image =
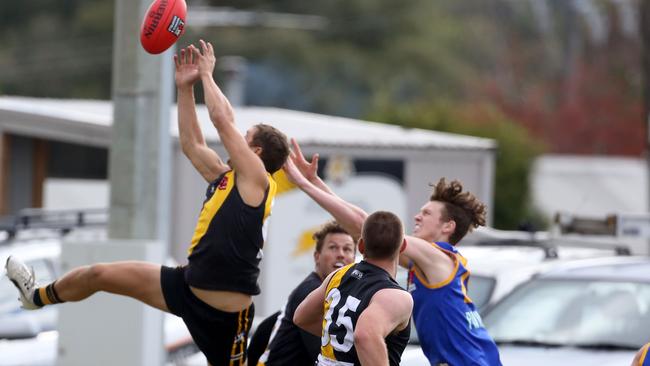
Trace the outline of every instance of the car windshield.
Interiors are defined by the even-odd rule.
[[[533,280],[520,288],[494,307],[484,318],[484,322],[490,333],[497,343],[544,344],[584,347],[618,347],[634,349],[641,347],[646,341],[650,327],[650,284],[643,283],[579,280]]]
[[[495,283],[495,279],[492,277],[475,275],[471,275],[469,280],[468,287],[468,295],[476,307],[480,311],[488,303],[492,295],[494,289]]]

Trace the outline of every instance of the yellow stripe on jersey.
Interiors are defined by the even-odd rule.
[[[459,259],[463,266],[466,267],[467,267],[467,259],[461,255],[456,253],[454,253],[454,254],[458,260]]]
[[[190,247],[188,249],[188,255],[190,255],[201,239],[205,235],[212,220],[228,196],[235,185],[234,173],[233,169],[225,174],[218,186],[215,189],[215,191],[209,201],[205,203],[201,211],[194,234],[192,238]],[[225,189],[221,187],[225,179]]]
[[[263,219],[263,223],[266,220],[271,213],[271,211],[276,193],[278,188],[278,185],[274,179],[267,173],[269,177],[269,189],[268,194],[266,199],[265,208]]]
[[[468,271],[462,275],[461,276],[461,290],[464,296],[464,302],[467,303],[473,303],[471,299],[468,295],[468,292],[466,284],[470,275],[470,271]]]
[[[354,264],[354,262],[338,270],[332,277],[329,282],[327,286],[326,293],[326,297],[332,289],[337,288],[340,284],[342,278],[345,274]],[[321,347],[321,354],[329,359],[336,360],[333,348],[328,340],[327,344]],[[331,304],[331,301],[324,301],[324,310],[323,314],[327,314]],[[327,320],[323,319],[322,328],[324,333],[326,325],[326,321]]]
[[[297,186],[289,181],[283,169],[281,169],[272,174],[272,179],[276,182],[278,186],[277,190],[277,194],[280,195],[293,190],[297,189]]]
[[[450,255],[455,265],[454,269],[450,275],[444,280],[440,282],[436,283],[430,283],[426,280],[426,276],[420,272],[419,268],[415,265],[414,272],[420,281],[426,288],[433,289],[441,288],[449,284],[455,277],[458,271],[459,267],[459,262],[465,258],[460,259],[452,252],[446,250],[434,243],[431,243],[434,247]]]
[[[237,355],[237,347],[238,343],[236,340],[239,333],[241,332],[242,328],[242,318],[244,311],[245,310],[243,310],[238,313],[238,325],[237,330],[235,334],[235,338],[233,340],[231,352],[230,357],[230,361],[229,366],[236,366],[235,363],[235,358]]]
[[[248,339],[244,338],[240,340],[240,353],[242,356],[240,360],[240,365],[244,365],[243,364],[244,357],[243,356],[246,350],[247,343],[246,340]],[[250,305],[245,311],[245,316],[244,314],[245,320],[243,329],[242,333],[246,334],[248,333],[249,323],[249,315]],[[239,336],[239,333],[236,335]]]
[[[459,261],[460,261],[465,268],[466,272],[461,277],[461,288],[462,292],[464,295],[464,302],[467,303],[473,303],[471,299],[470,297],[469,299],[468,293],[467,286],[469,278],[471,272],[467,268],[467,259],[461,255],[456,253],[454,254]]]
[[[648,353],[650,347],[650,343],[648,343],[642,348],[643,350],[640,357],[638,366],[644,366],[644,362]]]

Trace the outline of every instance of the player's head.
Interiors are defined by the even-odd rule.
[[[431,242],[436,241],[446,241],[456,245],[471,229],[485,224],[486,206],[471,193],[463,190],[462,184],[456,180],[449,183],[442,177],[437,184],[433,185],[434,189],[429,201],[423,206],[415,217],[415,227],[412,235]]]
[[[405,244],[403,226],[401,221],[395,214],[385,211],[377,211],[367,217],[363,225],[361,234],[360,247],[366,259],[375,259],[379,260],[386,259],[394,259],[399,255],[400,250],[404,248]]]
[[[257,153],[260,157],[264,164],[266,171],[272,174],[282,167],[289,155],[289,146],[286,135],[277,129],[269,125],[263,124],[257,124],[247,131],[246,136],[246,140],[251,148],[259,148]]]
[[[314,258],[316,271],[322,280],[331,272],[346,265],[354,262],[356,251],[356,245],[352,237],[335,221],[330,221],[323,225],[318,231],[313,234],[313,238],[316,243],[316,248],[314,254]]]

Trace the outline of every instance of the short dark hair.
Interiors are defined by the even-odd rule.
[[[442,220],[446,222],[453,220],[456,224],[455,232],[450,236],[449,241],[453,244],[457,244],[467,233],[471,229],[485,224],[487,208],[478,198],[468,191],[463,192],[462,182],[454,180],[449,183],[446,182],[445,178],[441,178],[437,184],[433,185],[434,189],[429,201],[437,201],[443,203],[444,207],[442,214]]]
[[[266,124],[258,124],[254,126],[255,132],[251,142],[252,146],[260,147],[262,150],[260,157],[264,164],[266,171],[272,174],[281,168],[289,155],[289,146],[286,135],[274,127]]]
[[[335,234],[339,233],[342,234],[351,235],[337,222],[333,220],[322,225],[312,236],[316,243],[316,251],[321,252],[325,239],[328,234]],[[355,245],[356,248],[356,242]]]
[[[364,244],[364,256],[369,259],[388,259],[393,258],[398,254],[404,238],[404,232],[402,222],[395,214],[385,211],[377,211],[366,218],[362,228],[362,237]]]

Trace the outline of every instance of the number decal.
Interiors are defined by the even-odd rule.
[[[328,310],[325,316],[325,325],[323,329],[323,332],[321,340],[321,346],[325,346],[329,343],[330,337],[329,332],[329,328],[332,322],[332,314],[335,308],[340,300],[340,293],[338,289],[334,288],[327,294],[326,302],[330,302]]]
[[[339,303],[341,299],[341,295],[339,290],[335,288],[328,293],[326,301],[332,301],[325,316],[325,324],[321,341],[321,345],[326,346],[329,342],[333,348],[340,352],[348,352],[353,347],[354,341],[354,332],[352,319],[345,314],[349,311],[355,313],[361,301],[351,295],[347,297],[344,304],[338,311],[338,316],[335,324],[339,327],[344,327],[345,331],[345,335],[342,344],[334,337],[329,334],[329,329],[332,325],[332,315],[336,307]]]

